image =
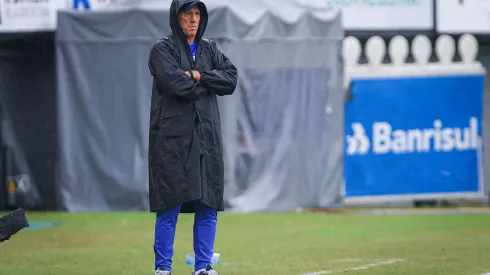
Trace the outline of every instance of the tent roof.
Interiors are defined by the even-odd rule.
[[[331,21],[335,16],[337,12],[326,8],[326,0],[202,0],[210,10],[225,8],[247,23],[252,24],[268,13],[277,18],[286,22],[293,23],[299,20],[305,13],[309,13],[316,18],[323,21]],[[110,7],[104,10],[112,10],[134,8],[136,7],[141,9],[152,10],[158,9],[168,11],[172,0],[113,0]]]
[[[212,39],[223,38],[233,39],[256,38],[302,38],[311,37],[336,38],[341,39],[343,35],[340,13],[326,9],[324,0],[249,0],[245,1],[235,0],[202,0],[208,8],[209,20],[205,36]],[[87,40],[121,37],[125,38],[146,36],[161,37],[170,33],[168,9],[172,0],[115,0],[111,7],[92,12],[60,11],[58,17],[57,39],[62,40],[83,39]],[[142,22],[153,26],[144,31],[138,28]],[[91,37],[80,34],[91,32]]]

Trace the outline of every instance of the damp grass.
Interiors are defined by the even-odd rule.
[[[490,215],[426,215],[376,216],[349,214],[290,213],[280,214],[226,214],[220,214],[216,247],[216,252],[221,253],[221,264],[214,266],[220,274],[245,275],[253,274],[266,275],[297,275],[322,271],[326,274],[337,273],[375,275],[442,275],[480,275],[490,271]],[[58,226],[33,230],[23,230],[4,243],[0,244],[0,275],[23,275],[27,274],[46,275],[104,275],[108,274],[129,275],[153,274],[153,249],[154,215],[150,213],[26,213],[29,221],[55,222]],[[192,252],[192,214],[184,214],[179,217],[175,246],[173,275],[191,274],[193,268],[185,265],[185,255]]]

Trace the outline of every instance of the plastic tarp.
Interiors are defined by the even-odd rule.
[[[484,115],[483,124],[483,138],[482,136],[483,144],[483,172],[482,174],[484,182],[484,187],[485,193],[489,195],[489,203],[490,201],[490,77],[487,76],[485,79],[485,89],[483,111],[483,117]],[[489,72],[490,69],[490,48],[486,47],[481,49],[478,59]]]
[[[287,211],[302,207],[341,207],[343,140],[343,111],[344,100],[341,56],[343,32],[339,15],[311,13],[285,1],[275,7],[294,11],[291,18],[265,4],[255,13],[256,17],[245,20],[235,6],[247,7],[254,4],[218,5],[213,1],[209,6],[209,21],[205,37],[215,40],[223,52],[229,56],[239,69],[239,85],[234,95],[219,98],[225,156],[225,198],[229,211]],[[147,157],[149,112],[152,80],[147,67],[149,51],[155,41],[170,32],[168,10],[127,9],[118,11],[84,12],[61,12],[58,18],[57,45],[58,91],[59,95],[60,175],[61,196],[65,208],[70,211],[120,211],[148,209],[148,190]]]
[[[0,80],[2,84],[0,103],[1,122],[3,146],[8,148],[7,152],[2,150],[0,154],[6,153],[6,165],[4,173],[8,182],[14,181],[17,187],[14,193],[7,197],[8,207],[14,208],[21,207],[31,210],[56,210],[58,201],[55,175],[57,156],[57,134],[56,127],[57,123],[55,75],[54,62],[54,49],[44,40],[28,35],[20,41],[16,41],[15,45],[8,49],[4,42],[0,50]],[[2,180],[0,195],[5,191],[6,182]],[[3,196],[0,200],[0,212],[4,203]]]
[[[229,202],[235,211],[285,211],[295,207],[338,207],[340,203],[340,188],[342,180],[343,130],[337,123],[343,120],[343,100],[341,68],[337,48],[340,44],[333,41],[327,46],[322,39],[291,40],[286,47],[283,41],[274,41],[236,42],[229,46],[230,52],[241,53],[233,57],[239,64],[241,75],[236,101],[228,104],[226,114],[237,125],[227,129],[237,133],[227,133],[229,137],[235,137],[227,143],[231,158],[226,160],[236,162],[229,167],[231,183],[227,191]],[[282,51],[273,51],[282,47]],[[289,59],[283,56],[295,57]]]

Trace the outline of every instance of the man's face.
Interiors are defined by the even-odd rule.
[[[197,4],[189,10],[180,12],[179,17],[179,19],[180,25],[183,30],[184,34],[188,37],[194,37],[197,35],[197,31],[200,23],[200,11]]]

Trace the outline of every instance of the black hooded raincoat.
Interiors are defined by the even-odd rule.
[[[200,13],[200,23],[196,40],[198,44],[194,62],[190,49],[178,19],[178,13],[182,6],[193,0],[173,0],[170,9],[170,22],[172,34],[157,41],[152,48],[149,59],[149,69],[153,78],[149,136],[149,178],[150,212],[164,211],[178,204],[183,204],[181,212],[190,213],[194,212],[191,201],[199,201],[219,211],[224,211],[224,169],[220,117],[218,107],[217,96],[231,95],[237,86],[237,69],[227,57],[218,48],[215,42],[202,38],[208,22],[208,14],[205,4],[199,1]],[[195,81],[184,73],[190,70],[200,71],[201,76],[200,81]]]

